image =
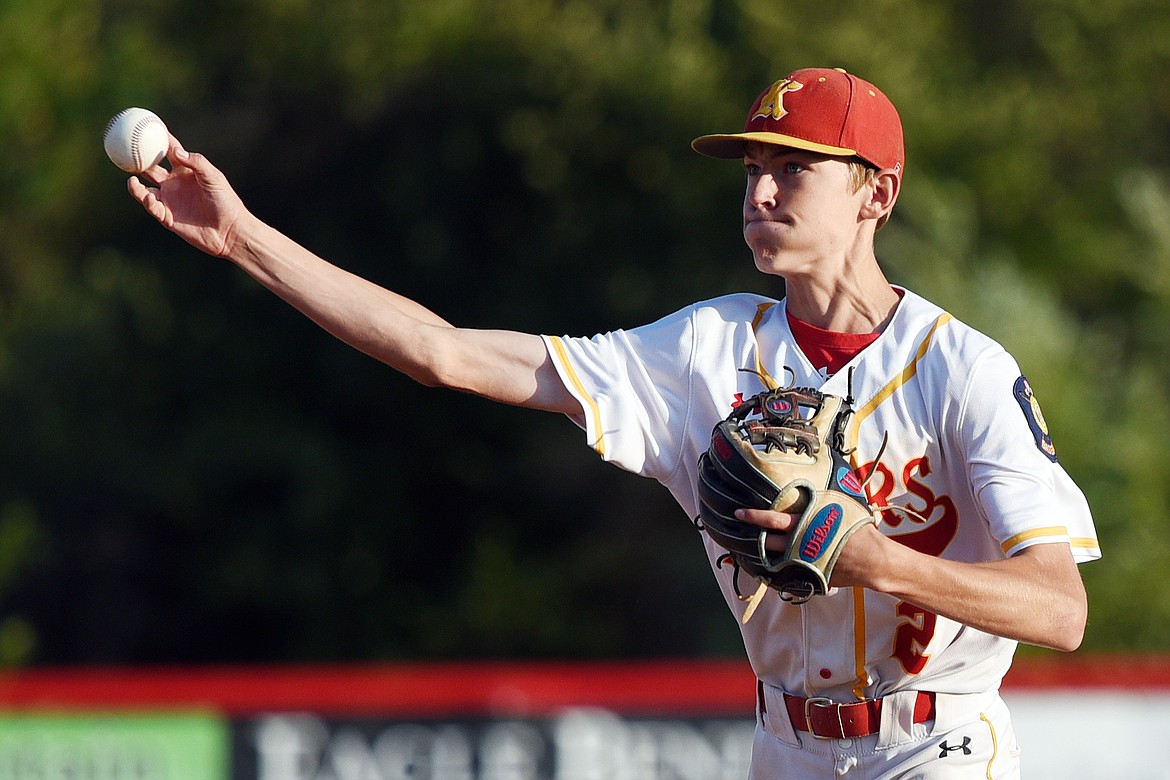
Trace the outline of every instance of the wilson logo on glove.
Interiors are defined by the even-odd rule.
[[[859,497],[863,495],[863,486],[855,471],[847,467],[841,467],[837,473],[837,482],[845,491],[854,496]]]
[[[768,411],[775,415],[787,415],[793,413],[793,407],[791,402],[786,398],[773,398],[768,400]]]
[[[800,556],[803,561],[813,562],[820,556],[825,546],[831,542],[835,533],[844,514],[842,507],[838,504],[830,504],[822,509],[813,519],[810,524],[804,540],[800,546]]]

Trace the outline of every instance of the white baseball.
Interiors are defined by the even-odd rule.
[[[104,149],[111,161],[124,171],[131,173],[140,173],[159,163],[166,155],[169,145],[169,134],[165,125],[157,115],[146,109],[132,107],[119,112],[108,122],[104,134]]]

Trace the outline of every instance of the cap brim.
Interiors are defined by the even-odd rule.
[[[719,134],[705,135],[693,140],[691,146],[697,153],[717,159],[738,159],[743,158],[746,144],[751,141],[800,149],[835,156],[851,157],[857,154],[855,150],[849,148],[826,145],[791,136],[769,132],[746,132],[735,134]]]

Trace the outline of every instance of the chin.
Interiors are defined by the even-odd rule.
[[[766,275],[785,277],[799,274],[803,271],[807,271],[809,266],[809,255],[794,248],[787,248],[771,243],[766,246],[750,246],[755,266],[758,271]]]
[[[767,253],[753,252],[754,263],[757,270],[762,273],[769,275],[782,276],[789,270],[790,264],[785,262],[782,255],[778,255],[774,253]]]

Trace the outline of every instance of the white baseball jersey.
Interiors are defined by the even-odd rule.
[[[882,532],[922,552],[964,562],[999,560],[1035,543],[1068,543],[1078,562],[1100,557],[1094,527],[1085,498],[1057,461],[1039,407],[1013,358],[998,344],[917,295],[899,288],[903,298],[884,333],[826,381],[799,350],[785,316],[785,302],[750,294],[735,294],[696,304],[643,327],[585,338],[545,337],[546,344],[563,381],[582,404],[588,442],[605,460],[664,484],[690,519],[697,516],[696,474],[698,457],[709,445],[711,429],[741,400],[772,386],[800,385],[855,399],[856,412],[849,427],[856,468],[863,477],[876,469],[866,489],[880,516]],[[859,588],[839,588],[797,607],[769,592],[742,631],[749,659],[760,680],[798,695],[830,697],[838,701],[879,697],[904,688],[956,694],[995,690],[1009,667],[1016,643],[934,615],[888,595]],[[729,607],[740,618],[746,605],[736,596],[733,566],[717,564],[724,551],[703,535],[708,557]],[[758,583],[740,572],[740,592],[751,595]],[[888,444],[878,463],[873,462],[888,432]]]

